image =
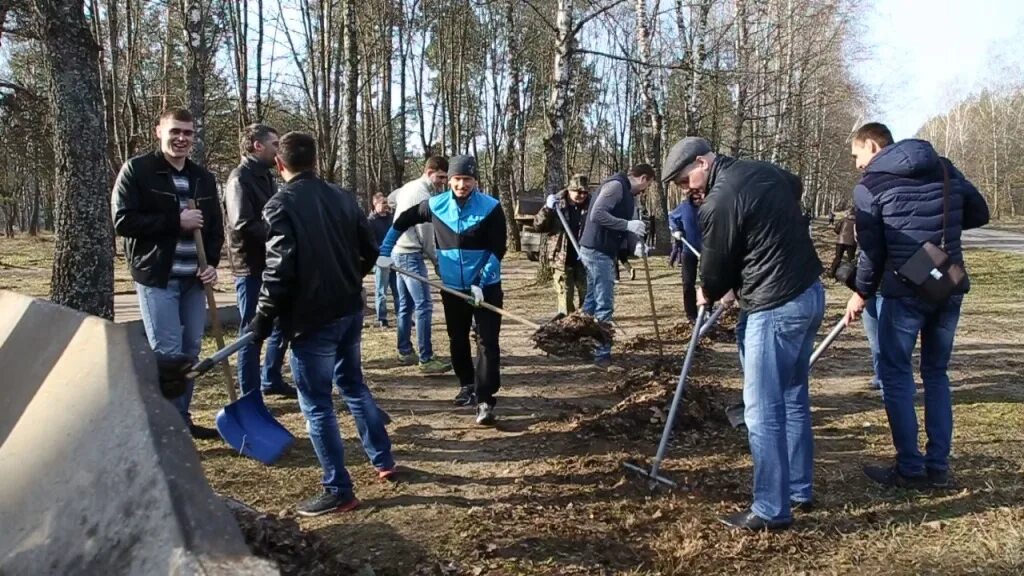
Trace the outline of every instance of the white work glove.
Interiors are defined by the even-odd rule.
[[[627,222],[627,230],[631,233],[639,237],[642,237],[646,235],[646,225],[643,221],[639,220],[631,220]]]
[[[377,258],[376,265],[377,267],[388,270],[393,266],[393,260],[391,257],[382,255]]]
[[[551,194],[546,197],[545,207],[549,209],[554,209],[558,203],[558,195],[554,194]]]
[[[639,258],[643,258],[649,254],[649,247],[642,240],[636,244],[634,255]]]
[[[470,292],[474,300],[472,305],[479,307],[484,301],[484,297],[483,292],[481,287],[476,285],[471,285]]]
[[[676,240],[681,242],[684,238],[682,231],[675,231],[673,232],[672,233],[672,237]]]

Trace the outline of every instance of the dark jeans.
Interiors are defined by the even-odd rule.
[[[303,334],[292,341],[291,367],[298,393],[299,406],[307,421],[310,439],[323,470],[322,484],[325,490],[345,498],[353,497],[352,481],[344,465],[344,449],[337,422],[332,395],[332,383],[337,387],[355,421],[357,432],[367,456],[377,470],[387,470],[394,467],[391,445],[382,414],[365,383],[361,367],[361,342],[363,315],[359,313],[332,321],[320,328]]]
[[[442,291],[441,296],[450,343],[450,349],[452,366],[461,386],[465,387],[470,386],[474,387],[478,403],[496,404],[495,395],[500,387],[500,350],[499,341],[501,322],[501,316],[491,311],[473,306],[464,300]],[[503,306],[503,291],[500,283],[483,287],[484,301],[498,307]],[[470,345],[470,333],[474,318],[476,322],[478,342],[476,364],[474,368]]]
[[[245,394],[260,387],[264,392],[285,390],[289,389],[282,376],[282,370],[287,344],[280,330],[276,327],[266,341],[266,351],[261,368],[260,361],[261,343],[253,343],[239,351],[237,372],[241,394]],[[243,277],[236,277],[235,284],[238,306],[240,314],[241,326],[247,326],[255,314],[262,282],[262,275],[252,275]]]
[[[939,471],[947,471],[953,428],[950,386],[947,370],[951,355],[963,297],[958,295],[938,306],[929,305],[914,297],[892,298],[878,297],[878,319],[879,373],[883,386],[883,398],[897,456],[897,463],[900,473],[909,476],[919,476],[925,473],[927,468]],[[923,457],[918,444],[918,424],[914,404],[916,389],[913,374],[912,355],[919,336],[921,344],[920,361],[920,373],[924,390],[924,412],[927,438],[926,453]]]
[[[850,261],[855,261],[856,255],[856,246],[839,244],[835,244],[835,255],[829,270],[829,278],[835,278],[835,274],[842,262],[845,253]]]
[[[696,321],[698,310],[696,295],[696,285],[698,270],[698,260],[691,252],[683,255],[681,262],[681,274],[683,290],[683,304],[685,313],[688,320],[692,323]]]

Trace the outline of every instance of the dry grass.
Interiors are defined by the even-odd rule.
[[[0,237],[0,290],[10,290],[45,299],[49,295],[52,270],[54,243],[52,234],[43,233],[38,236],[19,235],[13,238]],[[135,290],[122,255],[115,260],[115,294],[126,293]]]
[[[361,451],[348,414],[339,409],[350,469],[364,507],[352,513],[299,521],[353,561],[369,563],[378,575],[473,574],[561,575],[566,574],[1020,574],[1024,569],[1024,350],[1018,327],[1024,315],[1018,294],[1024,258],[988,252],[967,254],[974,287],[965,302],[953,364],[955,429],[953,463],[960,490],[934,495],[880,490],[861,475],[860,466],[892,457],[885,413],[876,394],[866,389],[871,363],[860,328],[849,329],[816,367],[811,384],[815,431],[817,510],[798,516],[794,529],[784,534],[747,535],[728,531],[715,518],[748,504],[751,467],[745,436],[710,417],[676,432],[664,471],[687,488],[653,493],[619,466],[623,460],[653,456],[661,422],[621,408],[632,399],[649,411],[667,400],[665,385],[630,387],[628,378],[658,362],[653,344],[631,347],[628,371],[601,372],[575,360],[555,360],[539,354],[527,341],[531,330],[506,321],[503,327],[503,379],[497,428],[481,430],[472,424],[470,411],[449,405],[457,387],[453,377],[423,377],[413,368],[395,367],[394,332],[366,327],[363,347],[364,371],[378,402],[394,417],[390,430],[396,456],[406,472],[400,484],[380,484]],[[238,456],[218,440],[197,442],[208,479],[215,489],[263,511],[287,513],[292,504],[317,490],[320,472],[295,401],[271,400],[271,410],[300,440],[282,461],[271,468]],[[554,294],[548,285],[533,285],[534,265],[513,256],[506,265],[506,306],[538,321],[553,316]],[[726,399],[738,398],[741,381],[733,343],[716,342],[705,347],[697,361],[694,385]],[[645,285],[639,280],[618,285],[616,322],[632,337],[652,333]],[[651,258],[663,333],[682,316],[677,274],[660,258]],[[215,371],[199,382],[193,409],[198,422],[209,424],[226,398]],[[845,289],[829,285],[826,324],[836,321],[846,298]],[[435,306],[434,349],[448,355],[439,301]],[[675,371],[684,342],[675,331],[666,346]],[[6,244],[0,244],[0,262],[14,263]],[[650,370],[652,377],[672,380],[672,374]],[[630,340],[619,335],[617,353]]]

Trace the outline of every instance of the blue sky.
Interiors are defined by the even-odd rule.
[[[897,139],[911,137],[928,118],[945,111],[956,101],[982,88],[1008,82],[1024,83],[1024,2],[1011,0],[875,0],[872,5],[866,4],[862,21],[864,51],[854,52],[856,74],[875,97],[874,118],[864,120],[878,120],[887,124]]]

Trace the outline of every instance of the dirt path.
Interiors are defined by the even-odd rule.
[[[860,465],[890,456],[884,412],[876,395],[865,388],[870,364],[860,329],[850,329],[817,367],[812,386],[816,438],[818,511],[798,519],[800,529],[781,535],[741,535],[717,526],[715,517],[747,504],[751,469],[744,434],[728,428],[717,414],[689,420],[672,442],[665,472],[685,485],[683,490],[652,495],[644,485],[621,471],[622,460],[653,455],[661,425],[658,409],[665,405],[680,361],[683,340],[673,337],[668,351],[675,361],[663,371],[600,371],[583,362],[549,359],[528,346],[529,330],[507,321],[502,328],[503,366],[498,427],[481,429],[472,423],[472,410],[450,404],[457,390],[454,376],[423,377],[413,368],[395,367],[394,331],[368,327],[364,332],[364,370],[377,399],[394,418],[390,429],[396,457],[406,472],[400,484],[378,484],[354,436],[348,415],[340,414],[352,474],[364,506],[354,513],[301,521],[302,526],[321,535],[346,559],[371,565],[376,574],[731,574],[746,570],[768,573],[929,573],[938,567],[987,566],[983,573],[1011,573],[1024,556],[1020,535],[1024,490],[1019,475],[1024,459],[1024,410],[1020,410],[1024,347],[1013,332],[992,331],[993,323],[1022,315],[1021,306],[984,287],[976,289],[986,308],[966,311],[952,374],[965,384],[957,390],[957,476],[974,488],[931,499],[908,494],[884,495],[860,477]],[[198,443],[213,487],[264,511],[283,512],[318,488],[319,469],[304,434],[302,418],[293,402],[275,400],[270,407],[300,440],[284,461],[270,468],[236,456],[218,442]],[[708,344],[699,357],[693,395],[711,394],[710,407],[739,397],[740,379],[733,343]],[[554,298],[548,285],[532,285],[533,265],[515,258],[505,265],[506,305],[539,321],[551,316]],[[617,288],[617,320],[631,337],[651,331],[645,284],[627,280]],[[664,333],[681,315],[677,270],[668,270],[663,258],[654,258],[655,291]],[[208,421],[222,399],[217,385],[204,385],[196,398],[197,420]],[[437,353],[448,356],[440,302],[435,303],[434,346]],[[643,345],[627,354],[632,365],[654,360],[654,347]],[[844,294],[830,288],[828,324],[836,320]],[[987,525],[1003,529],[978,533]],[[1001,417],[997,430],[989,421]]]

